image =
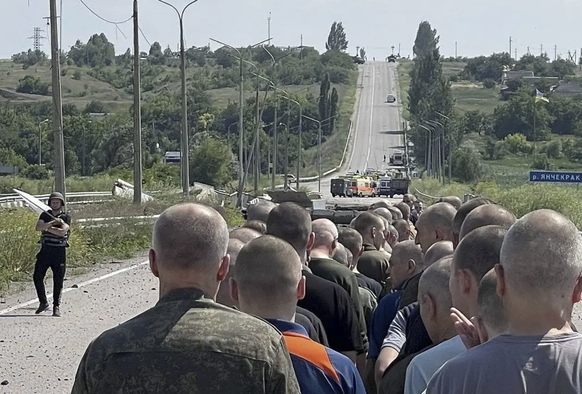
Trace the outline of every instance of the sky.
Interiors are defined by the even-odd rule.
[[[471,57],[509,50],[509,37],[513,40],[512,53],[516,48],[519,56],[523,56],[529,45],[531,53],[540,54],[540,44],[553,60],[556,45],[558,55],[566,57],[568,52],[582,49],[582,39],[578,30],[579,18],[582,13],[582,0],[554,0],[549,3],[539,2],[536,7],[531,0],[302,0],[200,0],[188,8],[184,17],[186,46],[202,46],[210,44],[213,50],[219,46],[209,41],[211,37],[235,46],[251,45],[268,38],[268,17],[271,12],[271,36],[275,46],[299,46],[303,34],[303,44],[324,51],[329,28],[334,21],[343,22],[349,43],[349,52],[355,55],[356,47],[365,47],[368,58],[383,59],[390,54],[392,46],[404,56],[410,55],[418,26],[421,21],[428,20],[440,36],[441,53],[445,56],[455,56],[455,42],[459,56]],[[0,0],[0,58],[9,58],[13,54],[32,48],[33,27],[42,27],[45,37],[50,36],[45,18],[49,13],[49,0]],[[120,33],[113,24],[106,23],[95,16],[78,0],[63,0],[63,47],[67,50],[79,39],[84,42],[94,33],[104,33],[115,46],[117,54],[132,46],[132,21],[119,26]],[[158,40],[164,49],[167,45],[176,50],[179,38],[179,26],[177,12],[156,0],[139,0],[139,22],[145,37],[151,43]],[[132,16],[133,0],[82,0],[101,17],[113,21],[122,21]],[[189,0],[166,0],[181,10]],[[144,37],[140,37],[140,50],[146,51],[150,48]],[[42,39],[44,52],[50,53],[50,42]]]

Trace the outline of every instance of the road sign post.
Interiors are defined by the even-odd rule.
[[[547,171],[530,171],[529,176],[529,182],[550,183],[575,183],[577,184],[582,183],[582,173],[578,172]]]

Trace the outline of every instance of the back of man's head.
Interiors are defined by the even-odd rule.
[[[323,249],[330,249],[337,244],[338,232],[337,226],[333,222],[328,219],[317,219],[312,222],[312,231],[315,237],[312,249],[320,248]]]
[[[453,231],[456,235],[460,234],[461,229],[463,222],[469,213],[476,208],[482,205],[494,204],[491,200],[483,197],[478,197],[470,200],[464,203],[458,210],[453,220]]]
[[[233,300],[230,295],[230,286],[228,281],[233,274],[236,263],[237,258],[240,250],[244,247],[245,243],[238,239],[234,238],[229,238],[227,252],[230,257],[230,267],[229,271],[227,275],[221,283],[219,290],[216,296],[216,302],[226,306],[237,306],[237,302]]]
[[[497,291],[497,280],[494,268],[493,269],[484,275],[479,284],[478,295],[479,316],[485,327],[488,340],[489,339],[508,332],[509,325],[503,302]]]
[[[475,229],[463,238],[455,250],[453,260],[453,273],[462,270],[467,270],[472,274],[476,282],[479,283],[485,274],[499,264],[501,248],[508,230],[500,226],[490,225]]]
[[[252,220],[245,222],[242,227],[243,228],[248,228],[256,231],[262,235],[266,234],[266,223],[260,220]]]
[[[448,285],[450,278],[450,269],[452,261],[452,257],[446,257],[434,263],[424,271],[420,279],[418,290],[418,298],[422,320],[426,327],[430,337],[434,343],[438,343],[445,339],[439,337],[445,330],[453,324],[450,318],[450,309],[452,306],[452,300]]]
[[[263,222],[266,222],[268,218],[270,212],[276,205],[275,203],[262,199],[258,199],[257,204],[252,204],[247,207],[247,221],[255,220],[259,220]]]
[[[345,246],[346,249],[350,251],[352,258],[350,261],[350,266],[356,265],[354,260],[358,258],[362,250],[363,246],[363,241],[362,237],[360,233],[354,229],[350,228],[343,228],[339,233],[338,237],[338,241]]]
[[[302,276],[302,264],[298,255],[293,247],[285,241],[273,236],[266,235],[258,238],[245,245],[239,253],[236,265],[234,269],[233,298],[238,298],[241,309],[245,312],[255,314],[265,318],[278,318],[291,319],[294,314],[298,297],[298,286]]]
[[[176,279],[190,271],[216,280],[217,272],[225,260],[229,237],[227,224],[221,215],[213,209],[199,204],[186,203],[172,206],[164,211],[157,219],[153,228],[151,259],[155,260],[156,269],[160,272],[177,272]]]
[[[402,215],[402,219],[407,220],[409,220],[411,211],[409,205],[403,202],[399,202],[401,203],[398,203],[394,206],[397,208],[401,211]]]
[[[451,204],[442,202],[432,205],[423,211],[416,222],[417,234],[417,241],[421,246],[424,252],[426,253],[429,247],[436,242],[446,240],[453,241],[452,224],[453,219],[457,211]]]
[[[476,207],[468,214],[463,222],[459,236],[460,241],[469,233],[477,228],[489,225],[493,225],[500,226],[508,230],[517,220],[514,214],[499,205],[493,204],[487,204]]]
[[[389,208],[390,205],[385,201],[381,200],[382,201],[378,201],[370,205],[368,209],[369,211],[373,211],[378,208]]]
[[[389,206],[388,209],[390,212],[392,216],[393,220],[402,219],[403,217],[401,210],[394,206]]]
[[[443,202],[447,203],[451,205],[457,210],[461,207],[463,203],[461,199],[459,197],[455,196],[447,196],[440,199],[439,202]]]
[[[410,238],[410,226],[408,222],[404,219],[398,219],[393,222],[392,225],[396,230],[398,233],[398,238],[400,242],[411,239]]]
[[[450,241],[439,241],[432,245],[426,252],[424,256],[425,266],[429,266],[433,264],[437,261],[445,257],[453,255],[454,251],[453,243]]]
[[[253,229],[244,227],[240,227],[230,231],[229,236],[231,238],[235,238],[240,240],[245,243],[247,243],[254,239],[260,237],[261,233]]]
[[[338,262],[345,266],[349,268],[351,267],[351,260],[348,259],[348,251],[346,247],[340,243],[338,243],[336,247],[332,256],[331,257]]]
[[[380,216],[370,212],[363,212],[357,216],[354,223],[354,227],[361,235],[365,240],[371,237],[371,231],[374,227],[379,231],[383,230],[384,224]]]
[[[387,208],[381,207],[379,208],[377,208],[374,210],[372,212],[388,220],[388,222],[390,222],[394,219],[393,218],[391,211]]]
[[[501,250],[500,262],[504,272],[505,289],[507,298],[520,300],[521,305],[531,305],[533,312],[541,305],[550,305],[555,308],[562,308],[562,316],[569,320],[573,303],[580,301],[580,291],[577,287],[582,271],[582,239],[576,226],[567,218],[561,214],[551,210],[544,209],[531,212],[519,219],[509,230],[505,237]]]
[[[294,203],[289,202],[285,202],[272,209],[267,220],[267,234],[272,235],[288,242],[296,251],[302,259],[305,258],[308,245],[312,232],[312,224],[310,215],[305,209]]]

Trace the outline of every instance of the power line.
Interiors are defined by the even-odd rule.
[[[144,39],[148,44],[151,48],[152,45],[145,35],[140,26],[139,29],[139,30]]]
[[[126,23],[133,19],[133,15],[128,18],[125,20],[117,22],[109,20],[101,16],[94,11],[82,0],[79,1],[94,15],[105,22],[116,25],[118,25]]]

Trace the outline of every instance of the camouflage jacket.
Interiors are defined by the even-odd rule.
[[[295,394],[300,392],[288,351],[281,333],[265,321],[224,306],[204,297],[203,293],[196,289],[178,289],[167,294],[152,308],[121,325],[105,332],[90,344],[80,363],[71,394],[90,394],[185,393],[268,393]]]

